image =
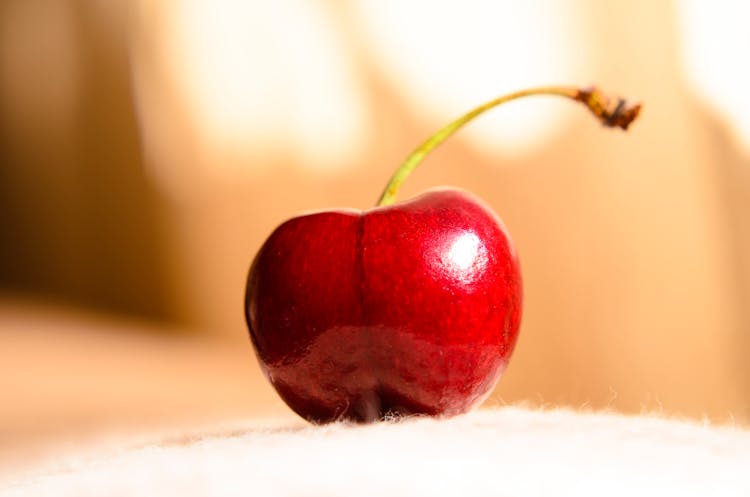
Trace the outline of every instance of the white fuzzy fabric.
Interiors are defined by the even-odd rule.
[[[257,430],[137,448],[87,462],[76,461],[73,456],[62,464],[69,469],[55,474],[17,477],[17,481],[0,483],[0,496],[64,496],[244,496],[366,497],[371,496],[548,496],[553,495],[600,496],[750,496],[750,431],[647,417],[629,417],[611,414],[585,414],[568,411],[532,411],[515,407],[477,412],[449,420],[415,419],[364,426],[337,425],[286,430]]]

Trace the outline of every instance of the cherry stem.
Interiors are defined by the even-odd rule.
[[[428,154],[465,125],[486,111],[510,101],[529,96],[540,95],[548,95],[564,97],[583,103],[605,127],[619,127],[626,131],[630,124],[639,114],[641,107],[641,103],[631,103],[621,98],[612,98],[594,87],[580,89],[572,87],[559,87],[551,86],[523,90],[504,95],[479,106],[442,128],[414,150],[398,168],[391,178],[380,198],[377,205],[384,206],[394,203],[396,196],[401,185],[416,167]]]

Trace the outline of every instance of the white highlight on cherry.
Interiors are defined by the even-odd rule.
[[[487,263],[487,250],[475,233],[465,232],[450,241],[450,246],[448,250],[444,252],[442,263],[442,269],[456,279],[461,281],[467,284],[473,282]]]

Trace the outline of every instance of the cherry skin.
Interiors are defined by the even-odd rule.
[[[471,409],[488,395],[506,366],[517,339],[521,313],[522,285],[516,250],[500,219],[478,198],[456,189],[429,192],[409,201],[366,211],[327,211],[295,217],[280,225],[261,248],[250,270],[246,298],[246,316],[257,355],[265,373],[286,403],[298,414],[314,423],[343,419],[369,422],[393,414],[455,415]]]

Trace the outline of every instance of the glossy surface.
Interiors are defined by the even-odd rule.
[[[391,414],[421,413],[451,415],[466,411],[486,398],[504,369],[516,342],[521,312],[521,281],[516,252],[499,218],[477,198],[458,190],[441,190],[429,192],[410,201],[367,211],[339,211],[321,212],[293,218],[276,229],[260,250],[250,270],[246,298],[246,314],[251,337],[266,375],[290,408],[313,423],[347,419],[370,421]]]

